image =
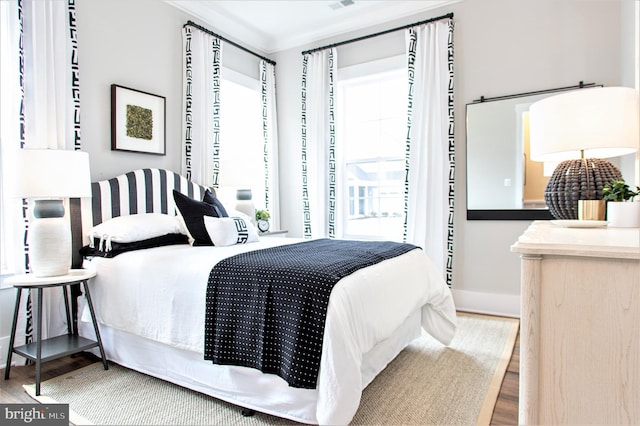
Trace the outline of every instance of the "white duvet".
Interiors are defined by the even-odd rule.
[[[361,392],[383,366],[363,367],[363,357],[374,352],[374,347],[389,340],[416,312],[423,329],[445,345],[453,338],[456,326],[455,309],[450,291],[432,263],[422,250],[414,250],[403,255],[360,270],[343,279],[334,288],[329,301],[320,373],[316,390],[288,388],[284,380],[272,375],[260,375],[270,381],[266,387],[253,386],[261,393],[252,399],[246,396],[252,392],[241,387],[252,383],[235,383],[226,370],[240,371],[247,377],[246,367],[213,366],[215,378],[206,393],[246,406],[306,423],[331,424],[348,424],[359,406]],[[205,296],[209,272],[220,259],[242,252],[301,241],[296,239],[262,238],[260,242],[226,247],[196,247],[177,245],[125,253],[111,259],[95,258],[85,261],[85,267],[95,268],[99,274],[90,283],[97,318],[102,327],[138,336],[203,358]],[[108,336],[105,341],[106,352],[111,359],[117,348],[110,348]],[[301,409],[295,407],[296,397],[301,400]],[[387,362],[389,355],[375,356]],[[83,322],[88,319],[85,311]]]

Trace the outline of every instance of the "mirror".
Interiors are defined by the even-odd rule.
[[[528,150],[528,109],[534,102],[564,91],[595,87],[595,83],[586,84],[582,83],[576,86],[491,98],[482,98],[466,105],[467,171],[467,220],[524,220],[553,219],[544,200],[544,189],[555,166],[531,161]]]

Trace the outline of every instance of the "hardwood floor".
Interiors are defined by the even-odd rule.
[[[22,387],[23,384],[31,384],[35,383],[35,365],[18,365],[10,367],[10,380],[4,380],[5,369],[2,369],[2,377],[0,380],[0,402],[5,403],[34,403],[34,400],[29,397]],[[49,361],[42,364],[41,377],[42,382],[80,368],[100,360],[100,358],[85,352]]]
[[[491,425],[518,425],[518,419],[519,383],[519,361],[520,337],[518,335],[507,371],[503,380],[498,399],[492,416]]]
[[[519,367],[519,337],[518,337],[499,395],[492,417],[491,425],[518,425],[518,389]],[[4,380],[4,369],[0,383],[0,403],[33,403],[32,399],[25,393],[22,387],[23,383],[35,383],[35,370],[34,366],[15,366],[11,368],[10,380]],[[44,381],[83,367],[99,360],[99,358],[87,353],[82,353],[43,363],[42,369],[41,380]]]

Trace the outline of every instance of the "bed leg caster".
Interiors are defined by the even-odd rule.
[[[256,411],[249,409],[243,409],[242,412],[241,412],[244,417],[249,417],[253,416],[256,412]]]

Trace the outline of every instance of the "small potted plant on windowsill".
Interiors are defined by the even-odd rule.
[[[628,184],[623,180],[615,180],[604,185],[603,190],[603,198],[607,203],[607,217],[608,225],[612,227],[640,227],[640,202],[634,202],[636,197],[640,194],[640,187],[636,187],[635,191],[630,188]]]
[[[265,210],[256,209],[255,213],[255,217],[257,222],[258,229],[262,232],[267,232],[269,229],[269,224],[268,220],[270,217],[270,213]]]

